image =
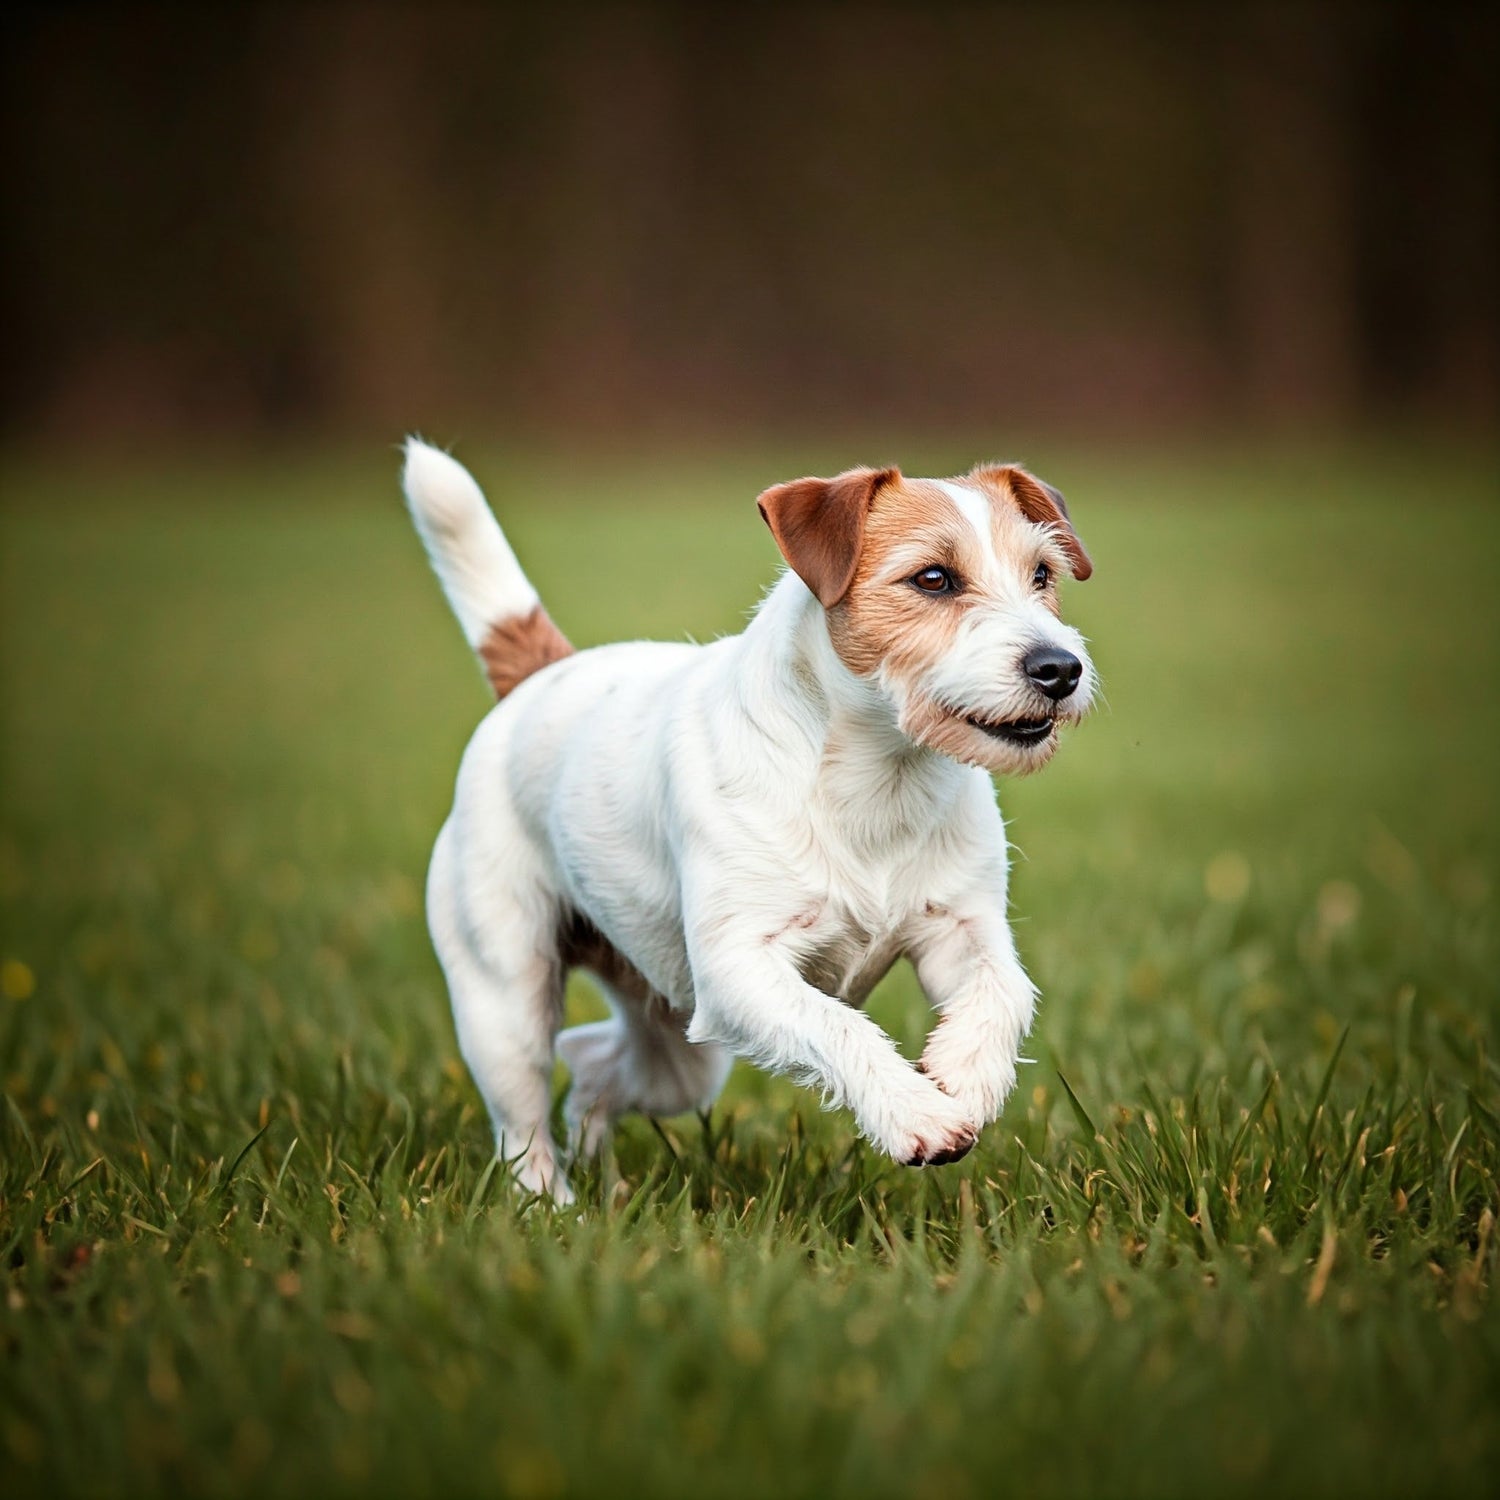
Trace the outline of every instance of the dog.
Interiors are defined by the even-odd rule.
[[[1096,680],[1082,635],[1060,619],[1057,578],[1087,579],[1093,567],[1060,494],[1015,464],[980,466],[958,480],[910,479],[893,467],[778,483],[757,499],[787,567],[741,633],[705,644],[619,643],[575,652],[545,611],[470,473],[442,450],[409,439],[402,479],[411,514],[443,589],[498,698],[463,754],[452,811],[437,839],[427,883],[428,926],[450,990],[459,1045],[493,1121],[497,1150],[523,1188],[569,1203],[573,1195],[549,1121],[555,1053],[572,1072],[564,1113],[570,1155],[597,1152],[622,1113],[670,1114],[711,1108],[738,1056],[821,1091],[829,1107],[847,1106],[863,1136],[899,1163],[937,1165],[962,1158],[1010,1092],[1037,994],[1018,958],[1007,920],[1008,844],[989,773],[1028,774],[1050,761],[1062,727],[1088,711]],[[915,1066],[861,1008],[877,981],[905,954],[939,1017]],[[610,1008],[609,1020],[561,1030],[565,975],[576,966],[592,971]]]

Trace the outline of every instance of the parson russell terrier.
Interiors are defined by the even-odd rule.
[[[1095,681],[1082,636],[1059,619],[1056,578],[1093,571],[1060,494],[1015,465],[983,466],[956,480],[909,479],[892,467],[776,484],[758,505],[788,565],[743,633],[707,644],[617,643],[576,653],[547,616],[469,472],[443,452],[411,439],[403,479],[413,519],[448,598],[500,701],[478,727],[460,766],[453,809],[436,842],[428,883],[429,925],[450,989],[459,1044],[491,1114],[499,1151],[523,1186],[567,1202],[573,1196],[548,1122],[554,1049],[573,1074],[565,1113],[574,1152],[597,1150],[618,1115],[708,1109],[738,1056],[818,1088],[830,1103],[849,1107],[862,1134],[902,1164],[938,1164],[961,1158],[1010,1092],[1036,993],[1018,959],[1006,917],[1008,848],[989,773],[1031,773],[1051,759],[1061,726],[1087,711]],[[916,1066],[860,1007],[903,953],[940,1017]],[[586,967],[601,985],[612,1018],[560,1031],[565,973]]]

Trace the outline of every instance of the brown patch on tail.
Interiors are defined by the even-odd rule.
[[[543,607],[539,603],[527,614],[508,617],[492,625],[478,647],[478,653],[497,699],[503,699],[530,675],[572,654],[575,649],[552,621]]]

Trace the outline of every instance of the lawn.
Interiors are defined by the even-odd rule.
[[[1090,636],[1109,700],[1040,778],[1000,788],[1018,855],[1012,896],[1020,946],[1044,996],[1020,1090],[960,1165],[916,1172],[878,1158],[811,1095],[742,1067],[710,1120],[630,1121],[570,1212],[513,1197],[492,1169],[487,1121],[460,1062],[420,908],[425,859],[485,692],[397,503],[395,451],[111,471],[10,461],[0,511],[0,924],[0,1487],[6,1495],[335,1494],[969,1496],[1469,1493],[1500,1465],[1500,1316],[1493,1297],[1499,1204],[1500,526],[1493,453],[1418,448],[1114,454],[1043,445],[1025,455],[1066,490],[1098,570],[1064,605]],[[765,482],[893,451],[891,447],[617,461],[465,447],[557,620],[579,643],[735,630],[777,561],[751,502]],[[871,1002],[906,1050],[918,1049],[930,1016],[904,968]],[[912,471],[952,471],[980,451],[929,442],[898,454]],[[598,1009],[576,981],[571,1010]]]

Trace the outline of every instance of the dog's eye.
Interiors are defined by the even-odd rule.
[[[1044,590],[1051,581],[1052,571],[1048,563],[1042,562],[1036,566],[1032,578],[1033,587],[1038,590]]]
[[[910,582],[919,589],[930,594],[938,594],[952,592],[955,587],[953,576],[944,568],[933,566],[924,569],[912,577]]]

